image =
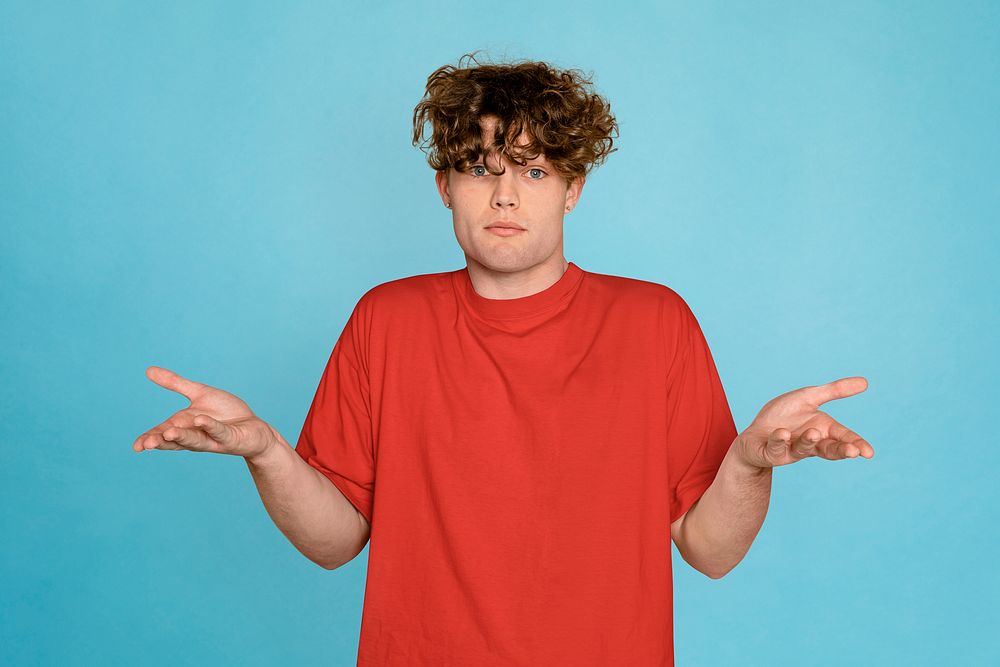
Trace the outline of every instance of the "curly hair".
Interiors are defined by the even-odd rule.
[[[591,91],[592,79],[575,69],[561,71],[544,62],[480,63],[472,52],[461,56],[457,67],[450,65],[441,66],[428,77],[424,96],[413,110],[413,143],[426,153],[429,165],[440,172],[451,167],[464,172],[484,156],[481,117],[490,116],[497,118],[490,153],[503,156],[520,165],[542,153],[567,182],[587,174],[617,149],[612,146],[619,129],[606,99]],[[431,122],[430,153],[425,150],[427,142],[422,142],[426,121]],[[514,145],[523,132],[527,133],[530,143]],[[484,167],[492,174],[502,174],[505,170],[496,171],[484,162]],[[466,67],[465,58],[475,63],[476,67]]]

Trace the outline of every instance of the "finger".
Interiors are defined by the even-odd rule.
[[[162,437],[162,433],[167,429],[175,425],[175,421],[182,413],[177,414],[152,427],[142,434],[133,444],[133,449],[135,449],[137,443],[144,439],[149,438],[144,449],[155,448],[178,449],[176,445],[165,446],[165,442]],[[137,449],[137,451],[142,451],[142,449]],[[155,436],[151,438],[148,436]]]
[[[860,450],[856,445],[849,441],[839,440],[834,447],[840,453],[842,458],[855,458],[859,455]]]
[[[856,458],[862,449],[853,442],[840,439],[836,437],[830,437],[823,440],[817,444],[817,451],[819,456],[831,460],[839,460],[847,458]]]
[[[771,432],[765,446],[763,454],[766,461],[772,465],[777,465],[784,462],[787,457],[791,437],[791,433],[788,429],[779,427]]]
[[[137,452],[141,452],[145,450],[143,444],[148,434],[144,433],[135,439],[132,445],[132,449]]]
[[[191,381],[168,369],[156,366],[149,366],[146,370],[146,376],[155,383],[163,387],[181,394],[192,400],[194,397],[205,385],[202,383]]]
[[[871,459],[874,455],[874,450],[870,443],[869,443],[857,433],[834,421],[830,429],[830,435],[845,443],[848,443],[856,449],[855,455],[859,455]]]
[[[846,457],[851,458],[863,457],[869,459],[873,458],[874,454],[874,449],[868,442],[863,439],[859,438],[854,440],[842,441],[843,445],[843,450]]]
[[[859,376],[853,376],[839,379],[826,384],[810,387],[807,388],[808,395],[812,403],[818,406],[826,402],[847,397],[858,394],[864,391],[868,388],[868,383],[865,377]]]
[[[171,427],[163,432],[163,440],[173,443],[182,448],[197,451],[213,451],[218,450],[218,443],[216,443],[202,430],[198,428]]]
[[[808,428],[799,435],[792,444],[790,451],[791,456],[800,459],[816,455],[816,446],[823,436],[817,428]]]
[[[133,444],[133,449],[136,449],[137,444],[141,445],[145,439],[151,436],[157,436],[149,441],[148,445],[142,449],[160,447],[163,445],[162,432],[173,425],[173,417],[166,420],[144,432]],[[136,451],[143,451],[140,448]]]
[[[853,444],[859,448],[860,456],[869,459],[874,458],[874,449],[872,445],[862,438],[854,441]]]
[[[148,432],[142,435],[137,441],[139,445],[139,452],[151,449],[180,449],[175,443],[165,441],[162,436],[162,432],[157,432]]]
[[[236,437],[235,429],[231,426],[217,420],[208,415],[200,414],[194,417],[194,425],[201,429],[206,433],[214,440],[223,445],[229,445],[233,443]]]

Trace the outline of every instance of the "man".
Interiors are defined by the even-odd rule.
[[[364,665],[673,665],[671,538],[687,563],[711,578],[721,578],[742,559],[759,530],[768,506],[772,469],[813,455],[832,460],[875,454],[870,444],[817,409],[822,403],[864,391],[866,379],[854,377],[791,391],[769,401],[746,430],[738,434],[706,339],[685,300],[665,285],[586,271],[563,257],[563,219],[579,202],[587,171],[609,155],[616,126],[607,104],[576,71],[560,72],[543,63],[442,67],[429,77],[425,96],[414,112],[414,143],[420,140],[425,120],[433,125],[429,160],[468,265],[462,269],[398,279],[373,287],[360,298],[334,346],[295,448],[235,396],[154,366],[146,371],[152,381],[189,397],[191,405],[137,439],[133,447],[217,452],[244,456],[273,522],[304,555],[330,570],[353,559],[371,539],[358,662]]]

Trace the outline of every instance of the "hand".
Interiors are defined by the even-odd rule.
[[[269,450],[281,438],[270,425],[256,417],[247,404],[234,395],[208,385],[189,380],[165,368],[151,366],[146,369],[146,376],[157,384],[187,397],[190,402],[188,407],[179,411],[160,424],[148,430],[135,440],[132,447],[137,452],[152,449],[201,451],[243,456],[249,458],[257,457]]]
[[[747,429],[738,435],[734,445],[741,461],[759,468],[770,468],[790,464],[807,457],[816,456],[832,460],[862,456],[869,459],[874,456],[873,447],[865,440],[818,409],[819,405],[829,401],[854,395],[867,389],[868,383],[864,377],[857,376],[840,379],[823,385],[803,387],[783,394],[767,402]]]

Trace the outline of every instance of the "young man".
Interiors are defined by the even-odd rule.
[[[671,538],[687,562],[710,578],[721,578],[741,560],[759,530],[768,507],[772,468],[813,456],[834,459],[874,455],[870,444],[817,409],[826,401],[862,392],[868,384],[860,376],[791,391],[768,402],[746,430],[738,434],[708,344],[691,309],[675,291],[656,283],[586,271],[563,257],[563,220],[578,203],[588,170],[609,155],[616,126],[608,105],[576,71],[560,72],[543,63],[442,67],[428,78],[427,93],[414,113],[414,143],[420,140],[426,120],[432,124],[430,163],[468,265],[462,269],[407,277],[378,285],[361,296],[331,353],[295,448],[235,396],[154,366],[146,371],[152,381],[190,397],[191,405],[137,439],[134,449],[183,449],[243,455],[274,523],[304,555],[331,570],[355,557],[371,538],[358,661],[361,665],[673,665]]]

